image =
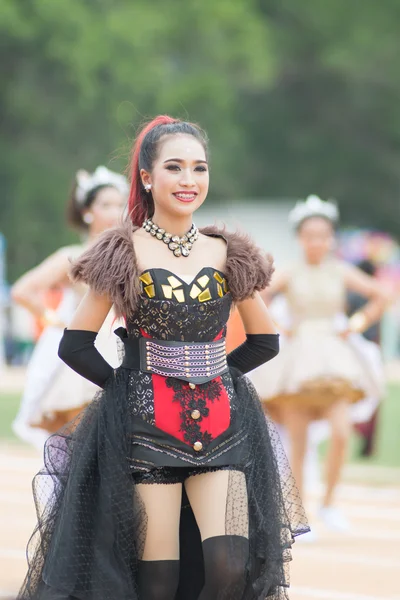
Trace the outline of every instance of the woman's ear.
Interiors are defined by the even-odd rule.
[[[140,175],[143,186],[145,187],[149,185],[151,185],[151,175],[146,170],[142,169],[140,171]]]

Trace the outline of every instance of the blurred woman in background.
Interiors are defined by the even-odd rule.
[[[93,397],[96,387],[68,369],[58,358],[57,350],[64,328],[69,322],[86,290],[86,285],[72,284],[68,276],[72,258],[76,259],[103,231],[117,224],[122,215],[127,200],[128,186],[126,178],[101,166],[91,174],[85,171],[78,171],[71,196],[67,206],[68,223],[82,233],[85,239],[83,243],[60,248],[38,266],[23,275],[12,287],[12,299],[27,309],[43,324],[44,328],[36,346],[28,367],[24,392],[18,414],[13,424],[13,430],[21,439],[41,449],[47,437],[73,418]],[[99,341],[101,349],[112,363],[118,363],[115,342],[108,339],[112,318],[110,314]],[[56,308],[50,308],[48,298],[55,290],[62,298]]]
[[[367,396],[377,397],[379,385],[364,360],[347,339],[350,333],[361,333],[381,317],[387,302],[387,296],[377,281],[354,266],[335,258],[332,254],[335,244],[335,227],[338,220],[338,210],[334,203],[321,201],[317,196],[311,196],[304,202],[298,203],[290,214],[290,222],[294,226],[304,258],[292,267],[274,278],[264,298],[268,301],[273,295],[281,293],[285,295],[290,316],[291,327],[283,332],[287,339],[271,370],[267,364],[254,371],[251,378],[267,407],[278,421],[286,427],[290,442],[290,458],[294,475],[301,492],[303,487],[303,472],[307,446],[308,427],[313,420],[328,419],[331,435],[330,446],[326,461],[326,488],[319,516],[331,529],[344,530],[349,526],[343,515],[332,505],[334,494],[345,459],[351,430],[350,405]],[[338,331],[337,316],[345,312],[347,291],[354,291],[370,301],[350,318],[346,330]]]
[[[362,441],[360,452],[361,456],[371,457],[375,449],[378,420],[379,405],[377,405],[368,419],[355,425],[355,429],[360,436]],[[354,292],[349,292],[347,299],[347,314],[351,316],[358,311],[363,308],[366,302],[365,298]],[[379,348],[381,343],[380,336],[380,326],[381,324],[378,320],[363,332],[363,337],[370,342],[370,346],[374,344]],[[371,260],[365,259],[358,263],[358,268],[372,277],[376,278],[377,267]],[[377,347],[376,352],[379,352]]]

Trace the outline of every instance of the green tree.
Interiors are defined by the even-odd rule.
[[[240,139],[240,124],[231,124],[230,118],[236,99],[236,87],[239,82],[258,85],[260,81],[268,79],[268,72],[260,68],[259,57],[254,54],[252,45],[255,41],[261,53],[268,56],[268,37],[264,31],[265,24],[258,20],[254,2],[242,0],[235,3],[207,1],[185,5],[175,0],[153,2],[122,0],[111,2],[96,0],[83,3],[78,0],[68,2],[41,0],[24,1],[2,0],[0,4],[1,59],[7,67],[2,76],[0,98],[4,126],[1,150],[6,157],[0,172],[4,196],[1,205],[0,219],[9,241],[10,274],[12,278],[37,262],[47,253],[71,237],[63,228],[63,209],[72,174],[80,167],[90,168],[113,159],[114,168],[124,168],[135,126],[145,117],[160,112],[168,112],[197,120],[210,130],[221,148]],[[215,151],[216,189],[219,181],[228,181],[229,164],[225,151]],[[234,193],[235,185],[231,181],[230,192]]]
[[[79,168],[91,168],[104,163],[115,169],[125,169],[136,126],[146,117],[165,112],[200,122],[210,134],[212,154],[212,195],[218,202],[238,197],[299,197],[313,192],[339,201],[345,223],[380,227],[396,234],[400,232],[398,213],[400,118],[400,72],[397,65],[400,6],[396,0],[363,0],[324,2],[317,0],[206,0],[183,3],[179,0],[69,0],[0,0],[0,58],[3,68],[0,73],[0,109],[2,118],[0,228],[7,235],[9,250],[9,273],[11,281],[60,245],[74,239],[63,223],[64,206],[74,172]]]

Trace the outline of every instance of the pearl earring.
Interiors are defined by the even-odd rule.
[[[144,187],[144,188],[147,194],[148,193],[149,193],[151,189],[152,185],[151,187],[151,184],[146,184]]]
[[[93,215],[89,213],[86,213],[83,217],[83,221],[87,224],[89,225],[93,223]]]

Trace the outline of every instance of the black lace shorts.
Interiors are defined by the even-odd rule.
[[[189,478],[196,475],[223,470],[241,470],[236,466],[218,466],[216,467],[158,467],[144,473],[134,473],[133,477],[135,484],[172,484],[183,483]]]

